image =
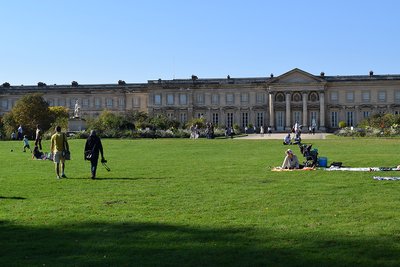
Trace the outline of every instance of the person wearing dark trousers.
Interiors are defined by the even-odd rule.
[[[42,150],[42,142],[41,144],[42,138],[42,131],[39,124],[37,124],[36,134],[35,141],[35,146],[38,146],[39,150]]]
[[[96,173],[98,162],[99,154],[101,154],[101,162],[106,162],[105,157],[104,159],[103,148],[102,143],[100,139],[96,134],[96,130],[92,130],[89,137],[87,138],[85,146],[84,155],[84,159],[86,160],[90,160],[91,164],[91,179],[95,179],[96,177]]]

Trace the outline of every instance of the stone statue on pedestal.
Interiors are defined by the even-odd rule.
[[[79,118],[80,116],[80,109],[79,100],[76,100],[74,111],[74,118]]]

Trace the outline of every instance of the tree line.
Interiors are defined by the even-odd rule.
[[[165,114],[158,114],[151,116],[144,112],[129,110],[123,113],[115,113],[105,109],[97,118],[87,118],[87,131],[74,134],[78,137],[85,137],[90,129],[95,129],[102,137],[154,137],[157,131],[169,131],[167,135],[170,136],[178,135],[178,137],[187,137],[189,133],[178,131],[184,129],[189,125],[196,124],[201,128],[205,127],[205,121],[203,118],[199,119],[193,119],[187,123],[183,124],[176,120],[168,118]],[[22,125],[25,134],[30,138],[34,138],[36,127],[39,124],[44,134],[44,138],[51,136],[56,125],[60,125],[64,129],[68,128],[69,109],[65,107],[59,106],[50,107],[43,97],[41,93],[35,93],[26,95],[19,99],[14,106],[12,110],[0,117],[0,133],[5,139],[9,139],[12,132],[16,132],[17,128]],[[165,133],[158,132],[159,136]]]

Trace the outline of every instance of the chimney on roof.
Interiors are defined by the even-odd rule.
[[[271,72],[270,77],[273,78],[274,76],[273,72],[272,74]]]
[[[321,77],[324,77],[325,75],[324,71],[323,73],[322,71],[320,74]]]
[[[369,70],[369,75],[370,77],[374,75],[372,74],[374,74],[372,70],[370,72]]]

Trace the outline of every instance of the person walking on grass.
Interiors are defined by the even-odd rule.
[[[57,176],[55,177],[58,179],[63,178],[67,178],[65,174],[65,158],[62,153],[65,149],[69,151],[69,145],[65,134],[60,132],[62,131],[60,126],[56,126],[56,132],[52,135],[51,140],[51,145],[50,150],[53,155],[53,160],[55,164],[55,171]],[[61,177],[60,174],[60,166],[61,168]]]
[[[23,152],[26,152],[26,149],[29,149],[32,153],[31,147],[30,149],[29,141],[26,135],[24,135],[23,140],[24,145],[23,148]]]
[[[90,135],[87,139],[86,142],[84,152],[84,159],[86,160],[90,160],[91,166],[91,179],[96,179],[96,173],[98,162],[99,154],[101,154],[101,162],[104,163],[106,162],[104,156],[102,143],[100,139],[97,135],[95,130],[91,130]]]

